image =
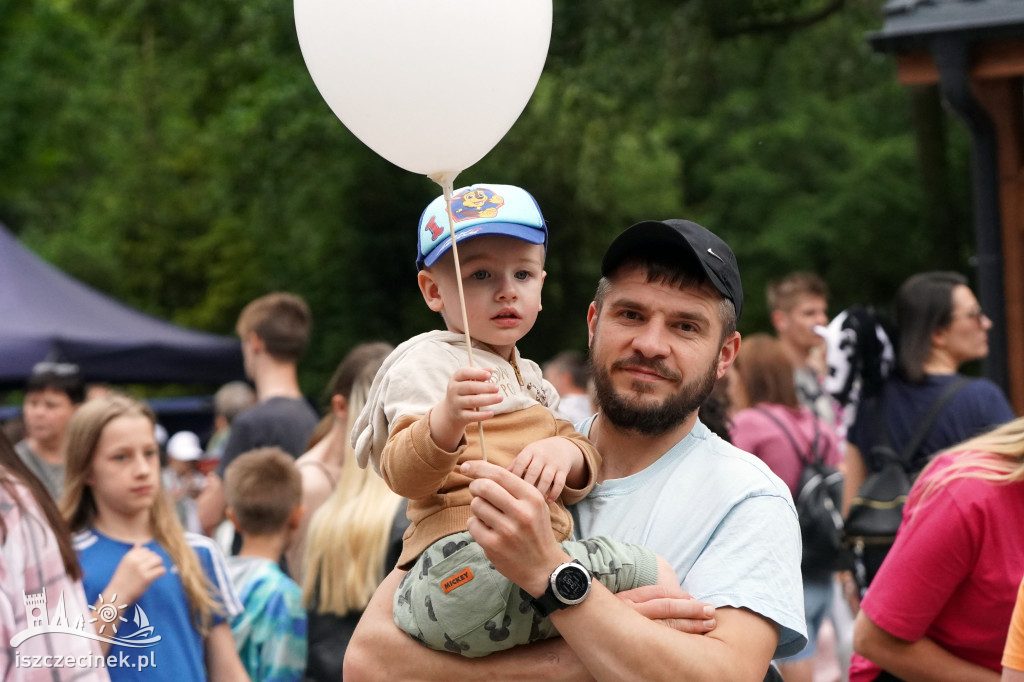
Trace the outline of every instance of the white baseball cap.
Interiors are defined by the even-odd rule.
[[[166,450],[169,457],[179,461],[195,461],[201,458],[203,451],[198,436],[194,433],[190,431],[179,431],[170,437],[167,443]]]

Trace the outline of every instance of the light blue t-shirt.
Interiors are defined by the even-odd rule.
[[[773,658],[793,655],[807,644],[801,576],[801,536],[795,508],[787,487],[760,459],[725,442],[698,421],[689,434],[650,466],[636,474],[598,484],[586,498],[572,508],[577,537],[607,536],[647,547],[667,559],[681,579],[681,587],[697,599],[719,607],[744,607],[780,625],[780,639]],[[577,425],[579,432],[588,435],[594,417]]]

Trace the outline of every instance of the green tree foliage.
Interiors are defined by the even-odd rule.
[[[314,342],[302,376],[305,390],[316,393],[347,348],[364,339],[400,340],[439,323],[422,303],[415,285],[413,231],[422,207],[440,190],[431,182],[390,165],[356,140],[332,114],[306,72],[295,35],[291,3],[230,0],[159,2],[152,0],[0,0],[0,219],[57,266],[132,305],[182,324],[228,334],[243,303],[270,290],[291,290],[308,298],[316,319]],[[749,304],[740,328],[748,333],[768,326],[762,293],[767,280],[798,268],[825,274],[834,292],[833,310],[860,300],[886,304],[900,281],[915,270],[940,266],[966,270],[971,245],[965,136],[922,97],[897,85],[891,58],[871,53],[863,34],[881,24],[880,0],[594,0],[584,3],[557,2],[551,48],[543,76],[525,113],[494,151],[458,178],[460,184],[487,181],[521,184],[537,195],[552,228],[543,314],[522,350],[537,360],[586,343],[584,317],[607,241],[629,223],[643,218],[690,217],[720,232],[733,244],[741,263]],[[458,89],[485,77],[468,64],[439,68],[439,92]],[[918,152],[943,161],[941,171],[922,178]]]

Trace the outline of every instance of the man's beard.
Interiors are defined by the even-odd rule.
[[[601,416],[608,419],[612,424],[622,429],[634,431],[646,436],[658,436],[668,432],[684,421],[692,413],[697,410],[713,389],[717,380],[718,358],[713,361],[703,375],[681,385],[679,391],[663,400],[660,404],[648,404],[616,392],[609,371],[595,365],[592,352],[588,359],[595,385],[597,405]],[[611,371],[623,366],[636,366],[651,369],[663,377],[671,379],[680,375],[667,369],[661,361],[649,359],[636,355],[625,360],[619,360],[611,364]],[[644,392],[645,384],[635,383],[633,387],[637,392]]]

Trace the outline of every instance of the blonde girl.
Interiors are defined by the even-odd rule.
[[[94,606],[90,615],[104,651],[118,663],[107,667],[112,680],[223,680],[248,680],[236,653],[227,618],[241,610],[231,588],[222,556],[210,539],[184,532],[161,485],[159,451],[154,435],[155,417],[146,406],[125,396],[113,395],[85,403],[70,420],[67,433],[65,487],[60,509],[74,534],[74,544],[82,569],[86,599]]]
[[[385,575],[396,563],[402,547],[402,534],[407,526],[404,499],[391,491],[379,476],[370,468],[363,469],[355,465],[350,442],[351,424],[363,408],[374,376],[385,356],[379,356],[367,365],[352,384],[347,399],[347,420],[344,430],[345,444],[349,451],[342,470],[342,479],[332,494],[313,516],[307,540],[305,564],[307,568],[303,582],[303,597],[308,613],[308,655],[306,679],[315,682],[341,679],[344,654],[351,635],[374,591]]]
[[[856,652],[850,669],[850,681],[913,679],[997,682],[1000,676],[1001,659],[1018,587],[1024,574],[1024,537],[1018,521],[1024,517],[1024,417],[939,453],[923,471],[911,491],[904,509],[903,522],[894,544],[867,593],[856,621],[854,643]]]
[[[304,583],[305,572],[303,568],[306,551],[306,541],[312,517],[338,487],[345,500],[351,499],[362,483],[364,473],[358,466],[346,466],[346,462],[355,462],[350,441],[351,423],[359,413],[359,409],[352,410],[352,401],[357,400],[360,409],[365,400],[365,395],[372,380],[383,361],[394,348],[384,341],[359,344],[348,352],[339,364],[324,393],[329,409],[313,436],[308,451],[295,461],[302,477],[302,499],[303,513],[297,530],[286,551],[286,561],[289,574],[300,585]],[[354,392],[363,394],[354,396]]]

